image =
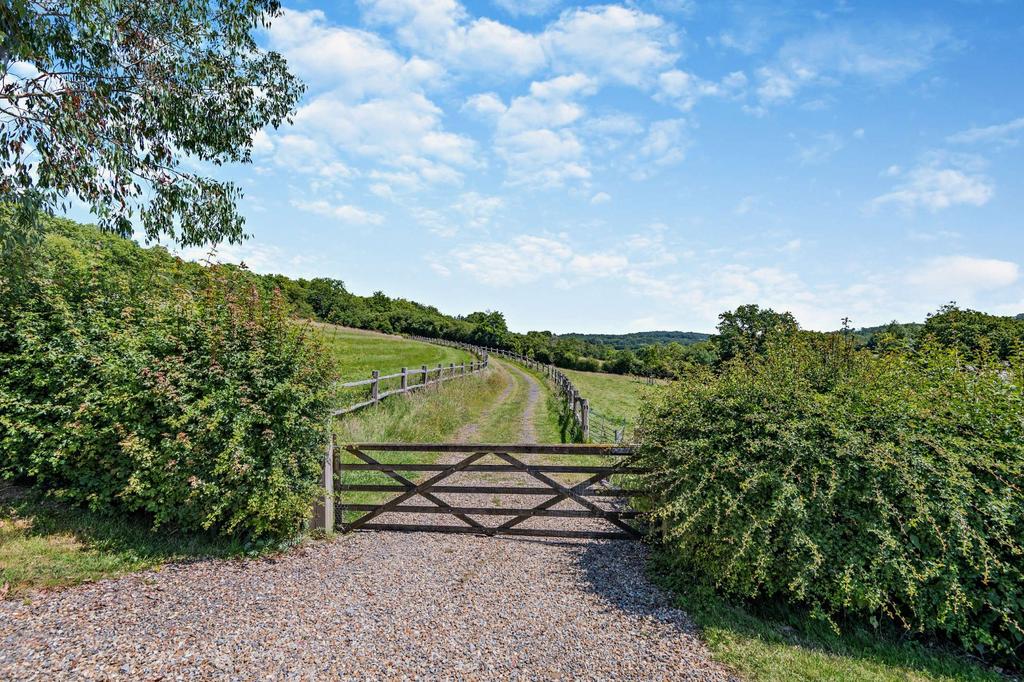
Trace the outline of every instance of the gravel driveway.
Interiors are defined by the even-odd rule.
[[[196,562],[52,593],[37,593],[27,605],[19,601],[0,601],[0,679],[392,679],[616,679],[620,680],[729,679],[728,673],[712,662],[686,617],[643,578],[643,545],[627,541],[555,542],[430,534],[358,533],[303,548],[279,559]]]
[[[0,600],[0,680],[107,679],[151,680],[155,679],[548,680],[728,680],[732,675],[713,661],[684,613],[670,606],[670,598],[648,582],[644,574],[645,546],[635,541],[564,541],[415,533],[361,532],[307,545],[278,558],[246,561],[201,561],[49,593],[36,593],[27,601]],[[497,501],[449,495],[449,503],[480,507]],[[587,527],[596,520],[536,518],[565,527]],[[422,514],[417,523],[458,523],[442,515]],[[540,499],[503,499],[503,506],[532,506]],[[494,526],[502,517],[489,517],[482,520]]]

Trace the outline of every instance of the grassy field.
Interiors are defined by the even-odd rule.
[[[329,351],[337,361],[342,381],[350,381],[368,378],[373,370],[379,370],[383,375],[397,372],[403,367],[417,369],[424,365],[435,368],[439,363],[444,365],[468,363],[474,359],[470,353],[454,348],[411,340],[399,336],[318,323],[310,323],[320,335]]]
[[[848,625],[839,636],[827,625],[793,608],[733,604],[706,589],[665,583],[676,593],[679,604],[701,628],[703,637],[716,658],[731,667],[746,679],[773,681],[829,681],[834,680],[894,682],[899,681],[1004,681],[1008,678],[958,655],[933,649],[915,642]]]
[[[17,597],[32,589],[68,586],[156,567],[169,561],[210,557],[242,556],[248,553],[264,551],[266,547],[249,547],[228,539],[211,536],[180,536],[168,531],[152,531],[145,519],[101,516],[51,500],[43,500],[26,488],[0,482],[0,597]]]
[[[598,419],[603,421],[609,429],[620,428],[622,424],[632,425],[637,420],[642,398],[646,393],[657,390],[657,385],[653,386],[647,384],[645,379],[630,376],[569,370],[562,370],[570,379],[583,396],[589,401],[592,410],[597,416],[592,418],[592,423],[596,424]]]

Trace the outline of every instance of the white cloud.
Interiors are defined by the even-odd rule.
[[[479,244],[460,249],[454,253],[460,269],[481,283],[497,286],[512,286],[529,283],[561,272],[572,255],[572,249],[561,241],[545,237],[522,235],[503,243]]]
[[[886,205],[895,204],[907,210],[912,210],[919,207],[935,212],[956,205],[983,206],[994,196],[994,187],[988,179],[981,175],[950,167],[940,167],[936,165],[921,165],[901,175],[904,181],[889,192],[873,199],[867,207],[872,210],[876,210]],[[890,167],[887,175],[900,175],[899,167]]]
[[[311,142],[309,146],[317,155],[334,150],[355,156],[367,157],[385,165],[395,166],[417,174],[425,182],[457,182],[461,177],[460,167],[473,167],[477,166],[475,142],[471,138],[445,131],[441,126],[442,110],[422,94],[412,92],[385,98],[377,98],[354,103],[334,92],[329,92],[314,98],[300,108],[295,117],[295,129],[302,132]]]
[[[300,106],[289,130],[258,140],[258,150],[264,154],[272,153],[278,165],[332,180],[350,178],[356,174],[345,162],[355,157],[376,165],[390,167],[389,173],[402,174],[404,182],[375,183],[378,195],[391,194],[397,186],[412,190],[426,183],[459,183],[466,168],[479,168],[473,139],[443,129],[443,111],[427,97],[426,90],[439,84],[445,72],[438,63],[418,57],[403,58],[379,37],[366,31],[330,25],[322,11],[285,10],[267,32],[268,46],[283,53],[298,74],[312,83],[317,91]],[[454,5],[442,1],[423,4],[424,11],[434,6],[438,18]]]
[[[269,46],[286,57],[290,68],[299,76],[315,85],[328,85],[347,97],[353,98],[398,93],[439,80],[444,73],[440,65],[418,58],[405,59],[392,50],[384,40],[369,32],[351,28],[329,25],[323,12],[319,10],[303,11],[284,9],[281,15],[275,19],[267,32]]]
[[[558,286],[570,286],[595,279],[622,275],[629,268],[629,259],[624,255],[605,252],[583,253],[576,252],[563,238],[531,235],[519,235],[507,241],[472,245],[467,248],[461,248],[452,253],[460,270],[481,283],[496,286],[513,286],[527,284],[546,279],[558,279]]]
[[[591,204],[595,205],[607,203],[611,201],[611,195],[605,192],[601,191],[596,193],[591,197],[590,202]]]
[[[499,135],[515,133],[521,131],[563,127],[573,123],[583,116],[584,108],[574,99],[595,93],[595,85],[594,80],[581,74],[575,74],[568,76],[562,76],[546,81],[531,83],[529,95],[514,98],[499,118],[497,126]]]
[[[846,76],[883,84],[898,82],[930,66],[939,50],[951,42],[950,30],[937,26],[909,27],[894,26],[859,30],[841,29],[821,31],[784,43],[772,63],[756,70],[759,82],[757,93],[763,105],[791,99],[803,88],[811,84],[836,85]]]
[[[495,214],[504,207],[505,203],[503,198],[496,196],[484,196],[474,192],[468,192],[462,194],[452,207],[464,216],[469,227],[474,228],[481,228],[489,225]]]
[[[512,185],[535,187],[561,187],[569,184],[586,183],[592,175],[584,160],[584,147],[574,133],[569,130],[554,131],[547,129],[536,129],[501,137],[496,144],[496,150],[508,166],[507,182]]]
[[[505,112],[507,107],[498,95],[492,92],[475,94],[468,98],[463,106],[463,110],[469,110],[487,116],[496,116]]]
[[[634,178],[643,179],[650,176],[652,172],[651,165],[660,166],[669,166],[684,161],[686,151],[691,142],[686,121],[682,119],[668,119],[651,123],[646,136],[641,143],[636,156],[636,160],[640,165],[634,173]]]
[[[526,15],[535,16],[546,14],[550,12],[561,4],[561,0],[494,0],[495,4],[514,16]]]
[[[690,111],[700,99],[711,97],[734,98],[742,95],[747,85],[747,76],[739,71],[728,74],[719,82],[708,81],[677,68],[660,74],[658,78],[658,93],[655,98],[671,103],[682,111]]]
[[[365,225],[366,224],[381,224],[384,220],[383,216],[352,205],[344,204],[334,204],[323,199],[310,201],[300,200],[291,200],[291,205],[299,210],[334,219],[344,223]]]
[[[252,271],[264,274],[276,273],[298,278],[316,276],[318,268],[315,267],[319,259],[301,255],[289,256],[280,248],[274,245],[248,240],[240,244],[222,243],[212,247],[190,247],[172,251],[184,260],[204,263],[208,261],[225,264],[243,264]]]
[[[494,149],[507,166],[507,180],[509,184],[536,187],[559,187],[571,184],[585,184],[591,174],[586,161],[585,147],[573,130],[567,127],[583,118],[585,108],[576,99],[594,94],[597,85],[592,78],[581,74],[573,74],[531,83],[530,94],[514,98],[496,118]],[[487,106],[492,111],[498,112],[497,102],[489,100]]]
[[[594,254],[575,254],[567,265],[568,272],[592,278],[620,274],[629,264],[628,258],[620,254],[596,253]]]
[[[360,0],[366,19],[371,23],[395,27],[397,37],[405,45],[461,71],[484,72],[504,77],[510,75],[526,76],[544,66],[547,59],[539,38],[488,18],[470,19],[463,6],[453,0]]]
[[[1020,276],[1020,268],[1016,262],[959,255],[935,258],[909,272],[905,278],[908,283],[938,295],[941,300],[968,298],[977,292],[1002,288],[1016,283]]]
[[[1024,116],[1005,123],[983,127],[975,127],[950,136],[946,139],[952,143],[969,144],[983,142],[994,142],[1004,144],[1015,144],[1019,142],[1019,138],[1024,132]]]
[[[604,80],[635,86],[645,86],[653,83],[658,73],[673,64],[679,57],[677,35],[671,26],[658,16],[645,13],[637,9],[614,5],[605,5],[567,11],[544,31],[542,38],[554,69],[561,72],[581,71]]]

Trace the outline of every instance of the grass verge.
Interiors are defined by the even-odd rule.
[[[146,520],[136,517],[114,517],[96,514],[52,500],[43,499],[29,489],[8,483],[0,483],[0,595],[19,597],[34,589],[64,587],[118,576],[126,573],[158,567],[166,562],[203,558],[240,556],[267,551],[271,548],[245,545],[235,540],[211,535],[180,535],[167,531],[153,531]]]
[[[954,653],[933,648],[916,641],[880,633],[847,623],[840,636],[826,624],[797,609],[773,604],[739,604],[714,593],[711,589],[676,578],[667,577],[669,569],[664,560],[656,558],[651,565],[654,579],[675,593],[678,603],[702,630],[703,637],[716,659],[729,666],[746,679],[780,681],[872,680],[877,681],[1006,681],[1007,677]]]

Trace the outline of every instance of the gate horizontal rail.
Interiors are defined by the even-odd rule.
[[[494,486],[448,486],[438,485],[431,488],[433,493],[468,493],[522,495],[551,495],[551,488],[529,487]],[[368,492],[402,492],[408,490],[407,486],[398,485],[374,484],[344,484],[335,486],[336,491]],[[649,495],[648,491],[624,489],[600,489],[583,491],[578,494],[585,497],[639,497]],[[351,504],[345,507],[350,508]]]
[[[366,530],[417,531],[539,537],[622,539],[642,537],[642,528],[626,522],[642,518],[642,513],[631,509],[601,507],[591,499],[597,498],[626,500],[644,495],[644,491],[633,489],[618,490],[607,487],[610,476],[642,474],[648,470],[633,465],[633,449],[619,445],[469,444],[378,443],[349,444],[337,449],[332,438],[329,450],[330,492],[392,492],[398,494],[382,504],[345,503],[342,494],[335,499],[334,511],[342,531]],[[455,503],[439,498],[438,494],[545,496],[549,498],[532,507],[521,504],[511,507],[481,505],[478,499],[468,503]],[[544,485],[444,484],[452,475],[469,472],[520,474]],[[523,528],[518,525],[535,518],[589,519],[607,522],[616,528],[610,531],[564,528]],[[384,515],[415,514],[450,515],[465,525],[432,524],[414,520],[408,523],[384,522],[377,517]],[[563,464],[530,462],[527,457],[612,457],[607,464]],[[344,483],[344,474],[348,472],[379,472],[395,482],[390,484]],[[402,453],[403,460],[420,453],[426,461],[389,463],[375,460],[369,453]],[[560,481],[548,474],[588,474],[583,480]],[[498,525],[484,525],[477,517],[511,517]],[[426,480],[414,481],[397,472],[424,472]],[[456,460],[438,464],[430,455],[457,455]],[[345,522],[345,512],[363,512],[358,518]],[[575,502],[576,509],[554,508],[564,502]],[[499,459],[501,463],[479,463],[487,457]],[[430,504],[409,502],[418,496]]]

